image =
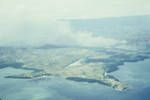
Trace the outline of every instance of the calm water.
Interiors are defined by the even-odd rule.
[[[137,62],[127,63],[124,65],[119,67],[119,70],[116,71],[112,73],[111,74],[118,78],[121,81],[128,84],[129,88],[126,90],[122,92],[115,91],[115,90],[109,87],[100,84],[94,83],[90,84],[85,82],[86,83],[75,82],[56,77],[51,77],[41,78],[30,80],[31,79],[26,80],[22,79],[15,79],[3,78],[3,76],[7,74],[8,75],[21,74],[19,73],[30,72],[28,71],[19,69],[7,68],[9,67],[0,70],[0,98],[3,100],[132,100],[150,100],[150,78],[149,80],[150,72],[149,74],[150,68],[150,59],[142,61]]]

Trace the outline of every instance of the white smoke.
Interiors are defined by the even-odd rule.
[[[78,2],[72,3],[71,1],[67,0],[67,2],[62,2],[62,6],[61,4],[57,5],[59,1],[55,2],[49,1],[48,0],[44,1],[36,2],[36,5],[33,1],[35,0],[26,1],[22,0],[16,0],[12,1],[8,0],[4,0],[0,1],[0,46],[30,46],[28,45],[35,46],[47,44],[68,45],[92,46],[111,46],[116,44],[121,41],[113,39],[96,36],[93,33],[89,32],[74,32],[70,26],[68,21],[53,20],[62,17],[60,18],[65,18],[72,17],[79,18],[83,16],[82,9],[75,9],[74,4],[78,5],[78,3],[82,6],[83,6],[85,2],[87,2],[86,0],[82,0],[82,2],[78,1]],[[83,9],[87,10],[87,14],[89,14],[89,11],[93,12],[92,7],[88,9],[90,10],[85,9],[86,7]],[[90,5],[92,1],[88,0],[88,3]],[[64,9],[64,10],[62,9],[66,6],[68,7]],[[70,11],[67,14],[66,11]],[[87,16],[88,17],[89,15],[85,15],[85,17]],[[92,12],[90,15],[93,15]]]
[[[95,47],[104,46],[111,46],[116,44],[120,42],[120,41],[114,39],[106,38],[99,36],[95,36],[93,33],[89,32],[74,32],[71,28],[68,21],[63,21],[57,20],[59,21],[53,20],[39,20],[35,19],[33,20],[26,20],[18,22],[18,20],[8,23],[4,23],[8,26],[1,27],[0,32],[0,45],[3,46],[38,46],[47,44],[66,45],[74,45]],[[19,23],[16,23],[17,22]]]

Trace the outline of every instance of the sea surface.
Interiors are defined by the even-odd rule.
[[[62,78],[56,77],[49,77],[33,79],[26,79],[28,80],[22,79],[17,79],[5,78],[2,76],[8,75],[26,73],[24,72],[29,72],[31,71],[21,69],[17,69],[9,67],[1,69],[0,72],[0,98],[3,100],[150,100],[150,78],[149,80],[150,72],[149,74],[150,66],[150,59],[145,59],[147,60],[142,61],[126,63],[123,65],[119,66],[119,69],[111,73],[109,73],[116,77],[121,81],[127,84],[129,88],[122,92],[114,90],[113,88],[105,86],[101,84],[93,83],[92,84],[85,82],[82,83],[78,82],[70,81]]]

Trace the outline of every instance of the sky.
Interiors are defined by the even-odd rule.
[[[150,15],[150,0],[0,0],[0,45],[13,45],[32,44],[34,45],[50,43],[55,44],[73,44],[88,45],[90,46],[96,44],[109,44],[116,43],[116,40],[111,39],[107,39],[103,37],[98,37],[93,36],[93,34],[89,32],[80,32],[76,33],[72,31],[68,21],[61,21],[58,19],[89,19],[109,17],[129,16],[142,15]],[[106,43],[105,40],[110,41],[112,41],[110,43]],[[60,42],[57,41],[59,40]]]
[[[99,18],[103,17],[120,16],[139,15],[145,15],[150,14],[150,1],[148,0],[0,0],[0,11],[1,15],[5,16],[10,15],[16,17],[23,17],[21,16],[28,17],[33,17],[37,16],[39,17],[63,18]]]

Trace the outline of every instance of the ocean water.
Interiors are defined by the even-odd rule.
[[[124,65],[119,66],[118,70],[111,73],[109,73],[113,75],[116,77],[121,81],[127,83],[129,87],[127,90],[120,92],[115,90],[111,88],[100,84],[95,83],[89,84],[91,83],[83,82],[83,83],[66,80],[62,78],[56,77],[49,77],[34,79],[26,79],[28,80],[22,79],[18,79],[4,78],[3,76],[6,74],[11,75],[16,73],[17,74],[26,72],[30,72],[26,70],[10,68],[5,68],[0,70],[0,98],[3,100],[131,100],[129,99],[136,100],[149,100],[150,98],[150,81],[149,77],[150,75],[149,71],[150,69],[149,64],[150,66],[150,61],[148,58],[147,60],[136,62],[125,63]]]

